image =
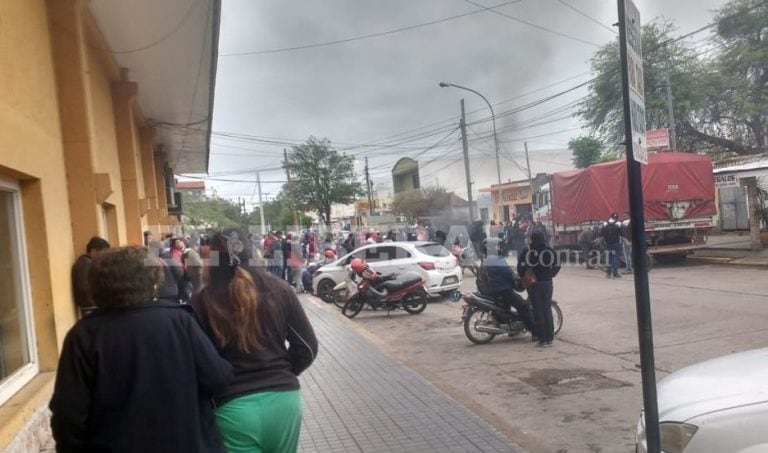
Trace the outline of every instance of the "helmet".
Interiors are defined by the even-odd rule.
[[[326,249],[324,253],[325,257],[331,259],[335,258],[336,255],[334,251],[329,249]]]
[[[363,259],[359,258],[355,258],[351,261],[350,265],[351,269],[356,273],[362,273],[365,269],[367,267],[367,263]]]

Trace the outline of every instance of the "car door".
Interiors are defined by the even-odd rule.
[[[412,254],[405,248],[401,246],[393,244],[381,245],[376,247],[375,259],[377,264],[375,269],[383,274],[394,273],[403,273],[409,271],[416,271],[412,262]]]

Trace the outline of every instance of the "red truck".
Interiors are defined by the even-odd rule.
[[[701,246],[706,242],[710,229],[715,226],[716,206],[713,167],[708,156],[691,153],[666,152],[649,155],[648,165],[642,167],[642,179],[644,199],[645,227],[649,253],[658,257],[662,254],[669,258],[683,258],[692,250]],[[549,199],[551,204],[547,218],[553,231],[554,245],[558,247],[578,249],[578,238],[581,232],[607,219],[612,212],[617,212],[622,220],[629,218],[629,208],[626,166],[626,161],[623,159],[594,165],[587,168],[554,173],[549,184],[551,191]]]

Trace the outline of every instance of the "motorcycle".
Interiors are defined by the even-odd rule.
[[[332,301],[338,308],[343,309],[346,302],[358,292],[358,281],[359,279],[358,274],[350,270],[346,279],[335,286],[332,291]]]
[[[502,303],[478,292],[474,292],[462,295],[465,303],[463,310],[462,319],[464,323],[464,331],[467,338],[475,344],[484,344],[493,340],[496,335],[504,334],[515,336],[525,332],[526,328],[521,316],[513,307],[508,308]],[[552,308],[554,335],[562,329],[563,319],[562,312],[557,302],[552,300]]]
[[[380,309],[388,311],[402,309],[411,314],[417,314],[422,312],[426,309],[428,296],[423,287],[425,282],[419,273],[407,272],[403,274],[396,274],[382,275],[367,268],[361,272],[352,271],[353,275],[348,279],[356,283],[353,295],[347,288],[348,294],[341,313],[351,319],[358,315],[366,304],[375,310]],[[344,282],[348,287],[349,283]]]

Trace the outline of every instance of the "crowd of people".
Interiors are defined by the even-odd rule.
[[[318,341],[293,288],[258,266],[237,231],[226,230],[204,238],[166,238],[156,242],[151,233],[145,235],[146,246],[111,247],[103,238],[92,238],[84,255],[72,266],[73,290],[84,315],[67,334],[61,352],[53,397],[50,403],[52,430],[58,452],[104,451],[289,452],[297,450],[302,411],[298,375],[310,366],[318,351]]]

